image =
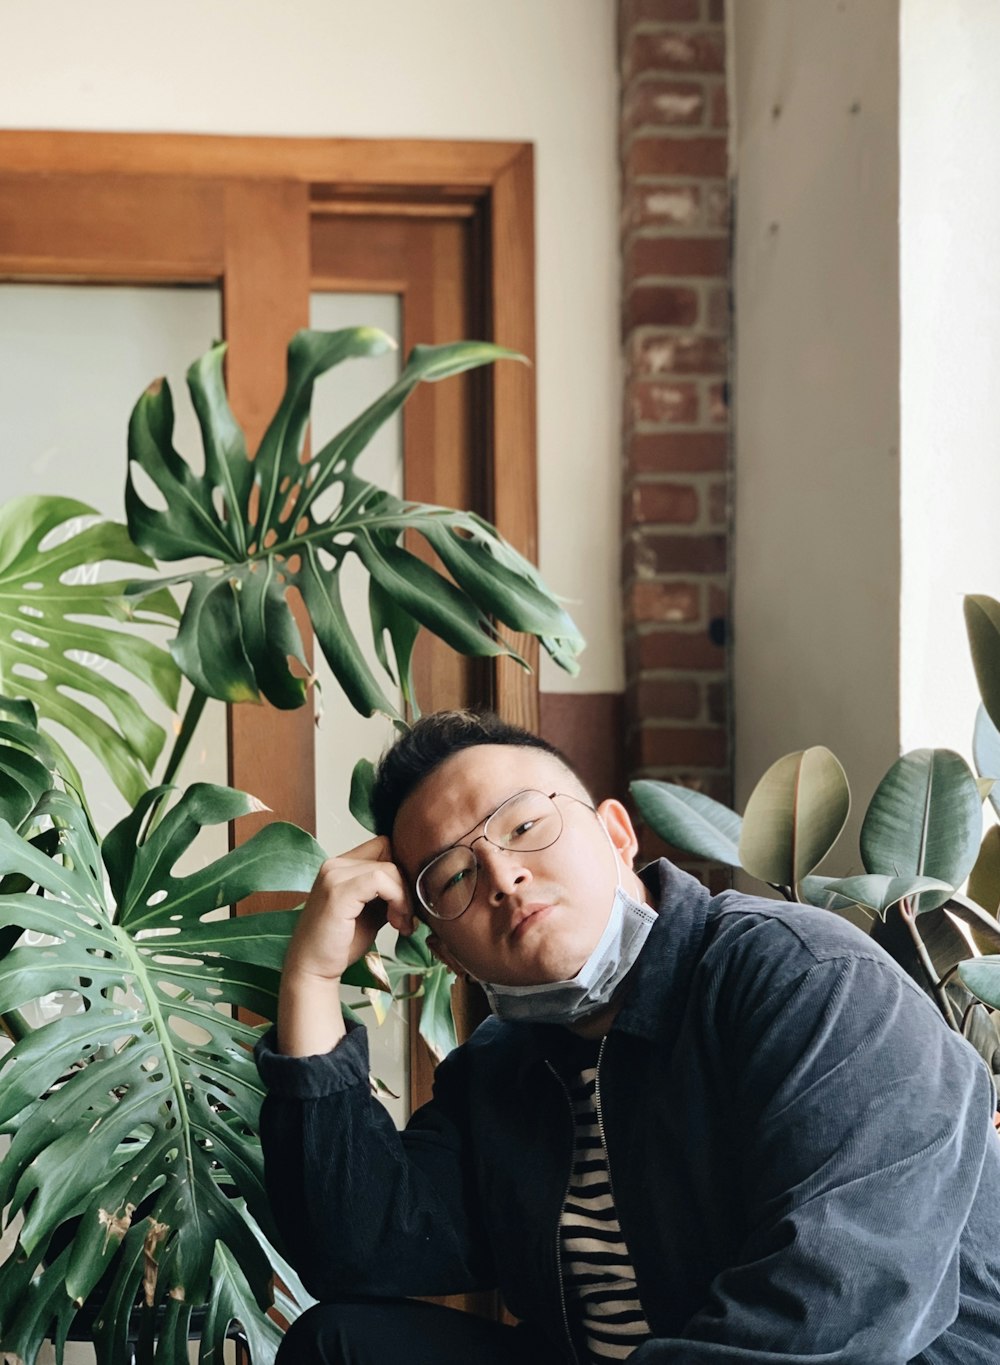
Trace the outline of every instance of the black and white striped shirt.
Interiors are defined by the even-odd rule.
[[[601,1138],[596,1107],[596,1066],[584,1069],[570,1086],[575,1131],[574,1160],[570,1183],[560,1221],[561,1255],[567,1312],[575,1336],[593,1361],[626,1359],[650,1334],[637,1293],[635,1275],[614,1207],[606,1149]]]

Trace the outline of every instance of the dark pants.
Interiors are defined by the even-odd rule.
[[[552,1365],[552,1351],[546,1351],[538,1338],[522,1326],[514,1327],[434,1304],[403,1300],[369,1300],[315,1305],[305,1313],[289,1328],[279,1351],[275,1365],[417,1365]]]

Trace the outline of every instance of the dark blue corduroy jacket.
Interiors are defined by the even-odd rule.
[[[929,999],[868,937],[826,912],[727,893],[714,898],[690,876],[662,861],[644,873],[662,911],[630,979],[630,992],[603,1045],[598,1082],[615,1203],[652,1335],[629,1359],[636,1365],[905,1365],[995,1365],[1000,1359],[1000,1141],[992,1129],[993,1093],[985,1068],[972,1049],[945,1026]],[[326,1057],[294,1059],[276,1055],[271,1034],[258,1047],[258,1065],[268,1089],[261,1122],[270,1200],[293,1261],[313,1294],[434,1295],[499,1285],[509,1309],[551,1339],[553,1361],[569,1356],[559,1285],[557,1229],[572,1153],[571,1119],[562,1085],[546,1057],[553,1030],[489,1020],[437,1069],[434,1097],[400,1135],[370,1093],[365,1029],[355,1029]]]

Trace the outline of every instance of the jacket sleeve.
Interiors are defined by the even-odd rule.
[[[256,1060],[267,1091],[260,1117],[268,1198],[289,1257],[310,1293],[321,1300],[349,1294],[396,1297],[452,1294],[495,1284],[486,1252],[487,1242],[478,1224],[469,1153],[461,1048],[437,1068],[433,1100],[415,1112],[403,1133],[398,1132],[384,1107],[372,1096],[369,1075],[367,1031],[358,1025],[325,1057],[291,1058],[275,1052],[273,1030],[258,1043]]]
[[[630,1358],[637,1365],[900,1365],[913,1360],[954,1321],[958,1311],[960,1240],[987,1158],[997,1181],[992,1084],[976,1053],[940,1020],[934,1007],[893,964],[870,953],[817,961],[794,977],[777,965],[728,975],[717,993],[718,1040],[735,1085],[733,1120],[740,1128],[746,1235],[734,1264],[716,1277],[704,1302],[677,1339],[647,1341]],[[780,964],[781,944],[775,937],[772,961]]]

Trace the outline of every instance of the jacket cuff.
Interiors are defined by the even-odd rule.
[[[304,1057],[289,1057],[276,1050],[276,1030],[273,1026],[256,1043],[254,1054],[259,1073],[270,1094],[301,1099],[316,1099],[359,1085],[370,1086],[369,1059],[367,1030],[364,1026],[345,1021],[348,1032],[329,1053]]]

